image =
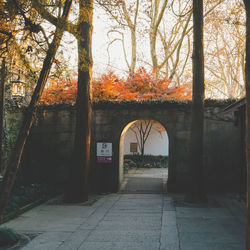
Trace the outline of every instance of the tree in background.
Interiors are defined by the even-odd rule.
[[[88,194],[88,176],[90,149],[90,126],[92,113],[91,108],[92,59],[91,51],[92,39],[92,24],[93,4],[92,0],[87,1],[81,0],[73,2],[78,5],[74,9],[78,9],[78,17],[71,22],[61,17],[64,6],[62,1],[51,2],[35,0],[26,1],[18,0],[9,0],[7,7],[10,4],[14,4],[14,9],[18,9],[18,15],[22,16],[26,24],[32,29],[33,33],[40,32],[44,33],[42,27],[37,25],[36,20],[46,20],[56,27],[58,27],[58,22],[60,27],[72,34],[75,38],[78,44],[78,79],[77,83],[76,112],[76,124],[74,152],[72,158],[72,165],[70,169],[68,187],[65,196],[67,201],[80,201],[87,200]],[[22,7],[28,7],[32,8],[30,9],[37,14],[37,18],[34,21],[27,17],[25,12]],[[43,41],[36,39],[40,47],[44,42],[50,46],[51,39],[54,35],[55,31],[51,30],[51,37]],[[53,61],[55,61],[57,66],[61,64],[54,58],[55,54],[52,53]],[[50,68],[50,63],[46,62],[49,68]],[[65,1],[66,5],[68,5],[68,1]],[[46,79],[48,76],[46,71],[46,73]],[[39,98],[41,93],[39,90]]]
[[[112,26],[108,32],[108,36],[112,37],[108,46],[117,41],[121,41],[121,43],[126,63],[130,72],[134,72],[136,64],[139,62],[147,65],[151,67],[153,73],[158,76],[163,67],[167,68],[164,73],[168,78],[169,76],[167,71],[172,67],[172,64],[177,65],[180,61],[180,50],[183,44],[184,39],[186,36],[185,30],[187,29],[191,16],[190,14],[186,25],[183,25],[186,21],[185,13],[188,12],[189,4],[183,4],[179,1],[177,18],[174,18],[175,15],[170,7],[171,3],[167,0],[159,0],[147,1],[143,0],[131,1],[97,0],[97,5],[104,9],[116,24]],[[145,51],[140,51],[140,45],[144,48],[146,43],[149,44],[151,61],[149,63],[145,58]],[[127,46],[125,39],[127,28],[130,32],[129,46]],[[131,47],[131,63],[129,63],[126,47]],[[176,71],[176,65],[171,73],[172,77]],[[162,49],[166,53],[162,59]],[[159,42],[163,44],[159,47]],[[177,52],[177,56],[175,59],[174,57]],[[171,19],[171,23],[167,22]],[[142,40],[144,44],[140,44]],[[119,39],[116,35],[113,34],[119,35]],[[162,24],[165,19],[164,25]],[[159,41],[159,35],[161,39]]]
[[[245,70],[246,98],[246,103],[247,101],[246,108],[246,149],[247,171],[247,201],[246,222],[246,250],[250,250],[250,3],[248,0],[244,0],[246,12],[246,17],[247,22],[246,23],[246,53]]]
[[[191,202],[202,202],[206,201],[206,196],[204,187],[203,168],[203,139],[204,117],[204,59],[203,36],[203,0],[193,0],[193,21],[194,25],[193,32],[194,30],[193,53],[193,91],[191,117],[191,124],[190,145],[189,168],[190,181],[187,188],[189,192],[187,196],[187,200]]]
[[[48,26],[38,13],[33,7],[32,0],[25,1],[21,0],[10,0],[6,1],[0,1],[0,57],[4,58],[6,63],[6,71],[4,84],[5,88],[5,98],[3,114],[3,132],[3,160],[0,161],[2,165],[1,169],[3,170],[7,165],[11,150],[14,145],[15,141],[10,138],[8,132],[11,126],[7,123],[8,107],[13,105],[26,107],[29,103],[41,69],[44,60],[55,32],[55,26]],[[62,59],[61,52],[62,46],[60,45],[54,59],[54,63],[51,68],[50,73],[50,77],[57,77],[63,73],[65,75],[66,68]],[[12,89],[12,80],[20,80],[24,83],[25,91],[25,97],[12,98],[11,89]],[[56,12],[57,18],[61,17],[63,6],[59,1],[55,1],[52,3],[47,3],[44,1],[44,5],[48,5]],[[60,9],[61,11],[57,12],[56,10]]]
[[[34,10],[34,1],[32,0],[27,1],[21,0],[0,1],[0,56],[5,57],[8,70],[9,71],[8,78],[12,80],[20,77],[23,81],[27,82],[27,90],[32,91],[38,77],[37,73],[41,68],[43,59],[46,57],[46,52],[53,38],[54,30],[54,26],[44,26],[45,20],[38,14],[39,10]],[[56,62],[51,69],[51,74],[58,77],[62,72],[62,67],[64,71],[65,69],[64,61],[58,52],[55,61]],[[63,7],[62,3],[59,1],[54,1],[52,4],[47,1],[43,1],[44,6],[48,6],[49,10],[57,12],[55,19],[61,15]]]
[[[191,52],[192,54],[191,44],[192,40],[191,33],[193,29],[191,17],[192,17],[192,6],[189,1],[177,1],[155,0],[153,1],[148,1],[148,4],[144,11],[145,19],[149,21],[145,23],[145,27],[149,26],[147,29],[150,42],[150,47],[151,65],[157,76],[160,73],[171,79],[173,79],[175,83],[180,85],[183,82],[191,81]],[[215,1],[205,1],[207,8],[204,16],[208,16],[222,4],[225,0],[217,0]]]
[[[123,48],[132,47],[131,41],[136,41],[136,58],[136,65],[150,68],[157,75],[166,77],[174,80],[175,85],[179,85],[183,82],[192,84],[191,56],[192,50],[192,32],[193,28],[192,19],[192,6],[190,1],[182,1],[154,0],[152,1],[140,0],[139,5],[140,7],[136,16],[136,23],[135,36],[133,40],[126,39],[126,32],[129,26],[125,20],[124,13],[121,8],[121,2],[125,2],[131,19],[134,17],[135,9],[135,1],[118,1],[106,0],[104,1],[97,1],[102,3],[108,15],[116,18],[116,25],[113,25],[108,34],[112,37],[110,44],[121,39]],[[204,53],[206,60],[205,66],[206,70],[205,74],[206,94],[206,98],[239,98],[244,96],[244,44],[245,30],[244,25],[245,19],[244,10],[241,0],[233,0],[231,1],[219,0],[212,1],[204,0],[204,15],[205,21],[204,38],[206,42]],[[144,44],[148,44],[150,49],[146,52]],[[117,33],[121,38],[109,34]],[[129,7],[129,3],[134,7]]]
[[[130,73],[134,73],[136,68],[137,58],[137,27],[139,7],[141,1],[137,0],[133,2],[128,3],[128,1],[124,0],[117,1],[111,0],[96,0],[96,3],[107,12],[110,17],[116,22],[116,26],[110,29],[109,35],[116,34],[115,38],[113,38],[109,44],[110,47],[114,42],[119,41],[121,42],[124,56],[126,63]],[[129,62],[125,46],[124,33],[122,32],[128,28],[130,32],[131,60]]]
[[[68,19],[71,8],[72,2],[71,0],[66,0],[64,5],[62,14],[57,22],[56,28],[53,39],[46,54],[46,56],[38,79],[37,84],[30,103],[22,123],[17,140],[15,147],[10,157],[9,163],[5,171],[0,195],[0,220],[2,219],[3,213],[9,197],[11,191],[14,185],[18,169],[19,169],[22,153],[33,123],[40,97],[44,88],[51,69],[53,61],[63,35],[64,29],[63,23]]]
[[[169,0],[162,0],[164,1],[157,0],[153,0],[155,1],[151,1],[149,11],[146,11],[148,18],[149,16],[150,22],[149,34],[150,46],[150,52],[152,63],[153,70],[155,74],[155,77],[158,78],[159,72],[159,66],[157,58],[156,47],[158,32],[160,24],[163,18],[164,12],[165,12],[168,1]]]
[[[165,129],[162,125],[157,122],[153,120],[149,120],[145,119],[146,120],[139,120],[133,123],[129,128],[129,130],[133,132],[135,136],[140,153],[141,157],[144,157],[145,145],[152,130],[153,129],[157,131],[161,135],[162,132],[166,130]]]
[[[245,74],[244,69],[245,47],[245,10],[242,1],[236,0],[226,2],[219,8],[210,13],[205,19],[205,32],[204,37],[206,46],[205,47],[205,59],[206,79],[206,96],[211,98],[214,96],[220,96],[224,98],[242,98],[245,94],[244,82]]]

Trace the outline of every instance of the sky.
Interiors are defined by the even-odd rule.
[[[93,76],[96,77],[100,76],[102,73],[108,70],[113,70],[119,74],[124,75],[127,71],[127,67],[124,58],[122,48],[120,43],[118,42],[113,43],[109,48],[109,55],[107,49],[109,41],[110,41],[107,34],[110,28],[111,22],[108,18],[104,11],[99,8],[94,8],[93,23],[92,52],[93,58]],[[62,48],[63,53],[69,63],[68,67],[76,71],[77,71],[77,44],[73,36],[68,33],[65,33],[64,38],[65,41],[70,41],[70,43],[66,45]],[[127,34],[127,39],[129,39],[129,34]],[[129,51],[129,48],[126,49]]]
[[[93,38],[92,49],[94,66],[93,67],[93,74],[97,76],[101,72],[105,69],[109,69],[117,71],[121,71],[126,70],[126,66],[125,61],[123,58],[123,52],[119,42],[114,43],[110,46],[109,50],[110,54],[110,58],[107,50],[109,41],[107,33],[108,33],[111,23],[103,11],[99,9],[95,8],[94,12],[93,23]]]

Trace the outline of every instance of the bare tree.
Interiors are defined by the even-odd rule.
[[[130,65],[135,65],[135,61],[141,64],[151,67],[156,77],[161,73],[173,80],[176,84],[180,84],[184,82],[191,82],[191,56],[192,50],[191,46],[192,40],[191,33],[193,28],[192,23],[192,7],[189,1],[175,0],[177,1],[159,0],[150,1],[142,0],[134,2],[131,7],[132,1],[97,0],[98,6],[101,6],[108,14],[115,21],[116,25],[111,27],[108,33],[112,38],[112,34],[116,34],[109,44],[110,47],[115,41],[120,41],[125,55],[125,60],[131,73],[135,69]],[[225,0],[217,0],[215,1],[205,1],[206,7],[204,16],[208,16],[222,4]],[[131,58],[131,64],[128,59],[125,42],[126,32],[126,28],[129,28],[131,36],[130,35]],[[149,58],[144,46],[140,46],[142,40],[149,43]]]
[[[150,51],[153,69],[156,75],[157,78],[158,76],[159,67],[156,53],[156,44],[159,26],[163,17],[166,7],[168,0],[163,0],[163,2],[159,0],[153,0],[155,1],[151,1],[150,11],[149,12],[149,16],[151,21],[150,26]],[[162,5],[159,4],[162,2]]]
[[[123,51],[125,60],[130,73],[134,73],[136,67],[137,59],[137,23],[140,1],[141,0],[136,0],[135,3],[129,3],[125,0],[115,1],[117,0],[96,0],[99,6],[101,6],[118,25],[110,30],[108,34],[114,33],[119,36],[111,40],[109,46],[115,42],[119,40],[122,44]],[[130,32],[131,57],[130,64],[127,55],[126,48],[124,38],[124,34],[123,30],[128,28]]]
[[[156,130],[161,136],[162,131],[165,131],[165,128],[157,122],[153,120],[149,120],[145,119],[146,120],[141,120],[137,121],[130,126],[129,130],[133,132],[135,136],[139,149],[141,155],[143,158],[145,151],[145,145],[148,139],[148,138],[152,131],[152,129]]]
[[[132,126],[128,129],[131,130],[133,132],[136,138],[137,142],[140,152],[141,156],[144,156],[145,144],[150,134],[153,124],[151,121],[152,120],[140,120],[131,125]]]
[[[192,40],[191,33],[193,29],[192,20],[192,6],[190,5],[190,1],[183,1],[179,0],[177,1],[173,1],[169,4],[169,8],[166,10],[160,25],[158,29],[158,32],[164,53],[159,53],[159,48],[155,55],[159,58],[157,59],[158,63],[158,71],[163,73],[169,78],[174,80],[175,83],[179,85],[184,82],[188,82],[191,81],[191,59],[190,61],[192,50],[191,46]],[[216,10],[226,0],[218,0],[214,1],[204,1],[205,6],[204,17],[208,16]],[[169,24],[169,20],[171,20],[172,25]]]
[[[234,1],[226,2],[219,8],[215,10],[207,16],[205,20],[206,24],[205,35],[204,35],[206,47],[205,48],[205,67],[207,71],[206,74],[206,96],[210,97],[239,98],[245,96],[244,79],[245,75],[244,70],[245,44],[245,21],[244,8],[241,1],[236,0]]]

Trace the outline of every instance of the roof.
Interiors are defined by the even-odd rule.
[[[241,99],[240,99],[237,101],[233,103],[228,106],[223,110],[222,109],[221,113],[225,112],[224,113],[230,112],[234,109],[244,106],[246,103],[246,99],[245,97]]]

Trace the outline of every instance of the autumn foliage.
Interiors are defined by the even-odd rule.
[[[45,88],[41,97],[40,103],[43,104],[59,103],[68,102],[75,102],[77,90],[77,80],[75,79],[66,79],[62,80],[51,80],[49,86]]]
[[[93,80],[92,91],[94,101],[107,100],[117,101],[128,100],[134,100],[138,101],[149,100],[169,100],[173,99],[182,100],[190,100],[192,93],[190,88],[185,83],[181,86],[172,86],[170,80],[163,78],[155,80],[153,74],[148,74],[144,68],[140,68],[138,71],[131,75],[125,80],[123,78],[119,77],[112,72],[105,74],[98,78]],[[55,80],[50,83],[50,86],[45,89],[41,99],[41,104],[59,103],[66,102],[75,102],[77,89],[77,80],[73,79],[74,80]]]

